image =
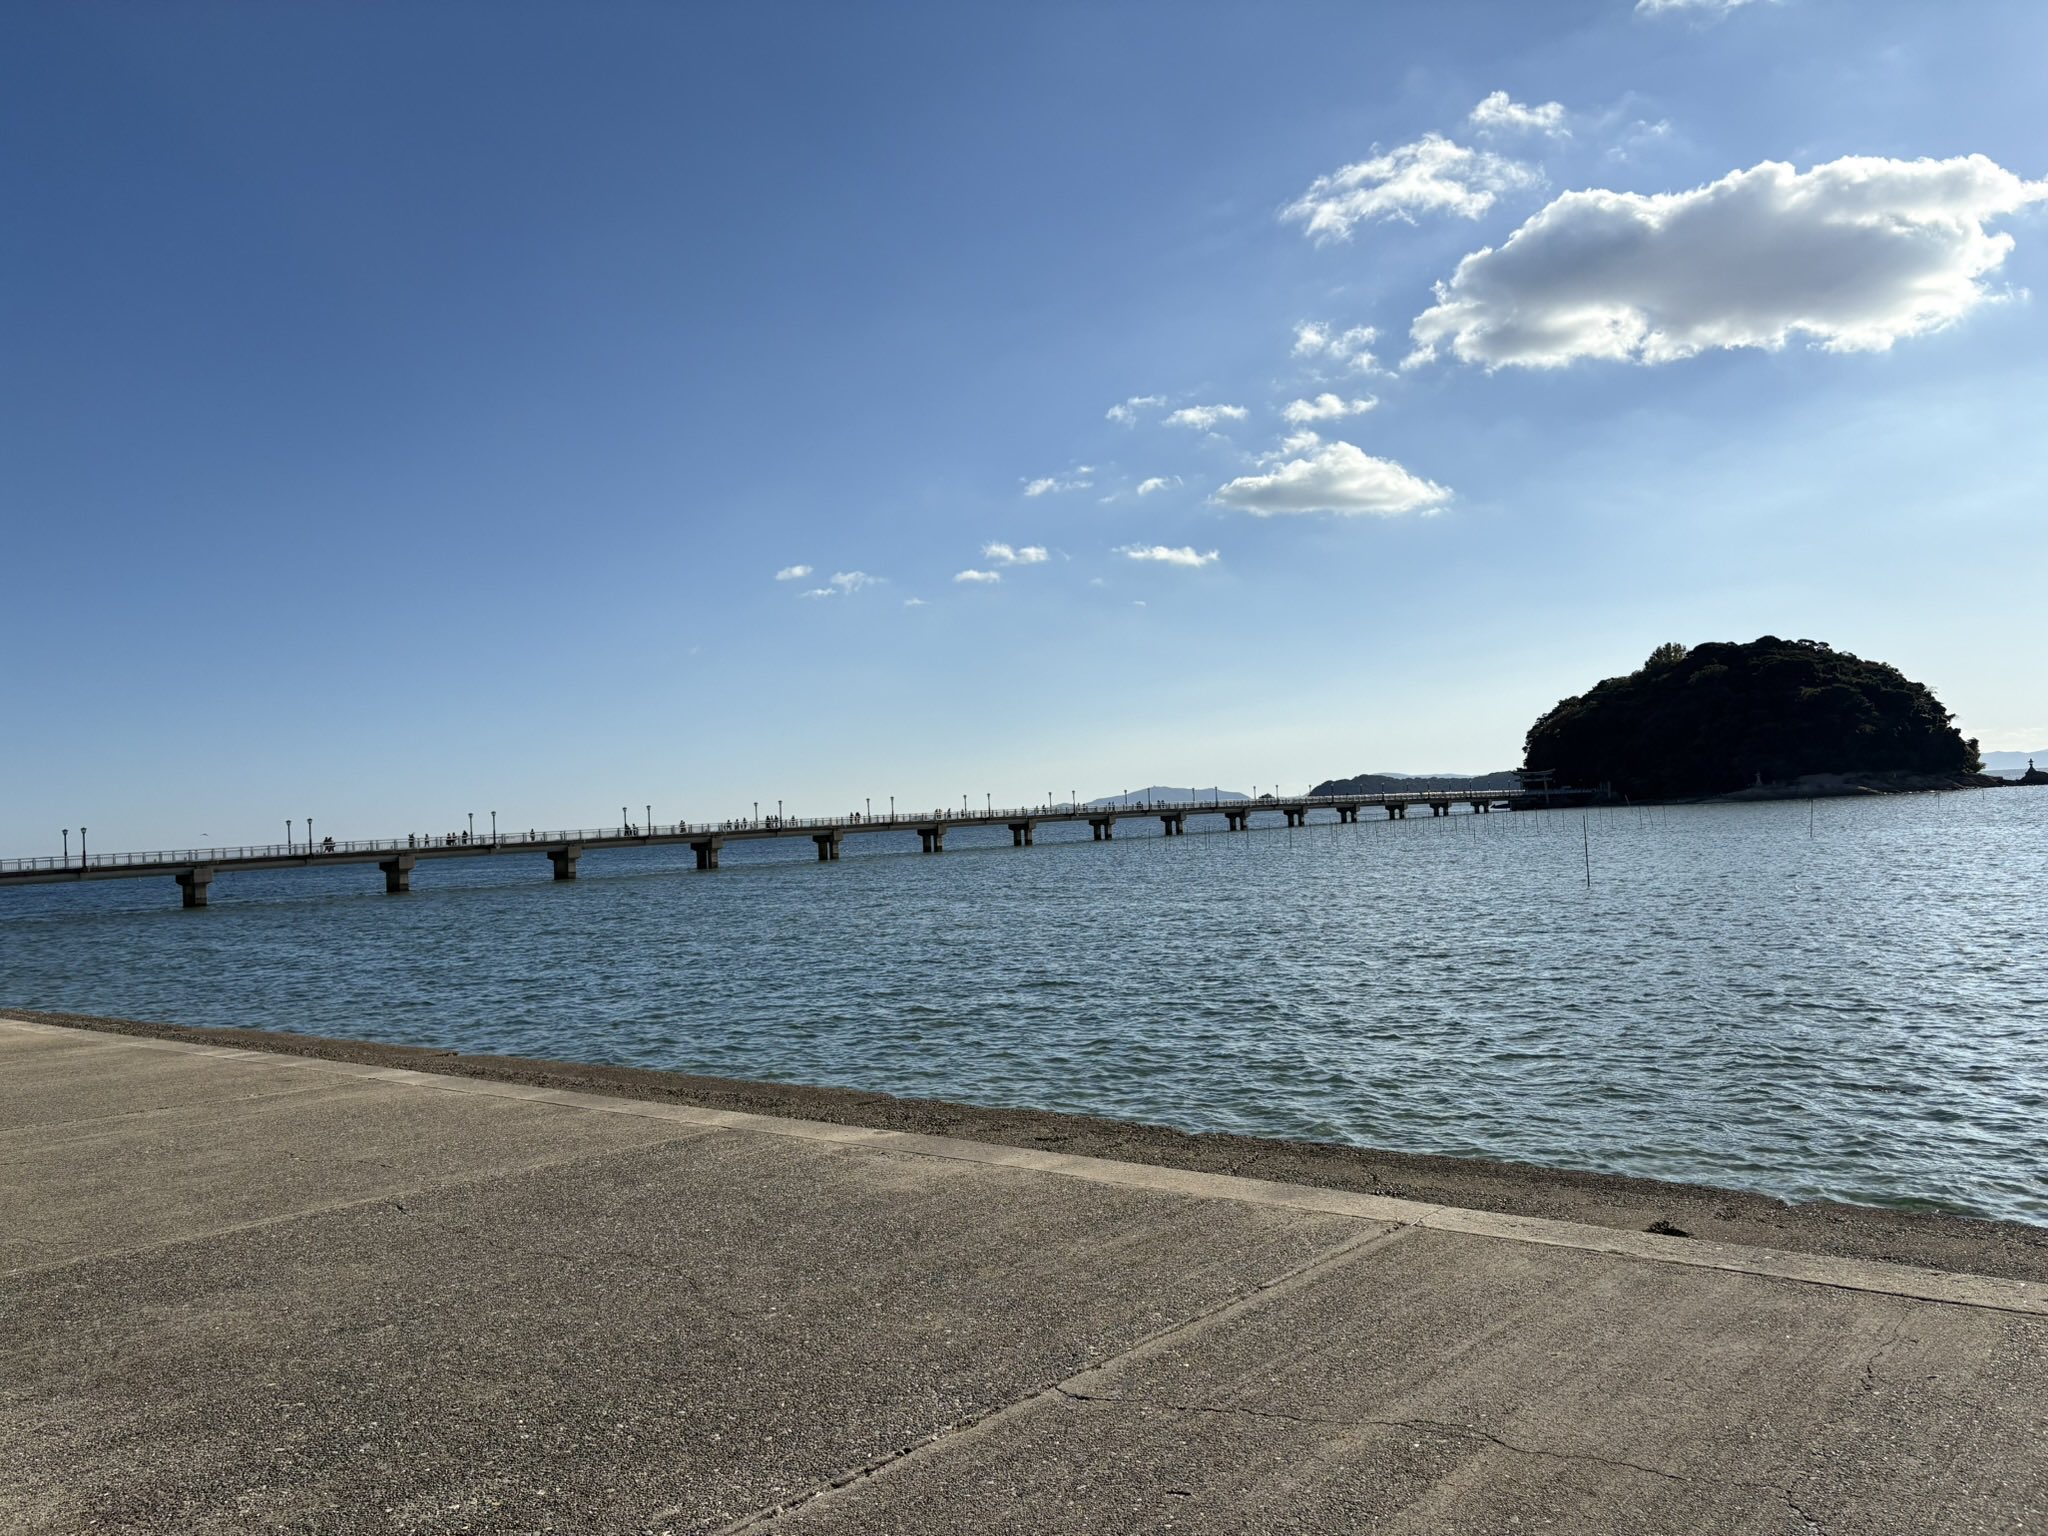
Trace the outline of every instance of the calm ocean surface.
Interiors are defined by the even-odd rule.
[[[411,896],[385,897],[376,867],[220,876],[209,911],[182,912],[169,879],[0,891],[0,1004],[295,1031],[1101,1114],[1178,1126],[1517,1160],[1886,1205],[2048,1220],[2048,790],[2011,790],[1825,802],[1793,804],[1599,811],[1587,817],[1593,883],[1587,888],[1578,811],[1367,822],[1228,834],[1201,818],[1178,840],[1133,820],[1105,845],[1084,827],[1041,827],[1035,849],[956,829],[943,856],[921,857],[911,833],[850,838],[840,863],[819,865],[808,840],[728,846],[720,872],[695,873],[688,848],[586,854],[576,884],[555,885],[541,856],[420,864]]]

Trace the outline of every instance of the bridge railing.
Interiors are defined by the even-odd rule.
[[[1205,799],[1106,804],[1061,802],[1007,808],[903,810],[877,815],[747,817],[702,823],[680,822],[593,828],[510,831],[491,833],[448,832],[364,840],[324,839],[265,845],[224,846],[0,859],[0,874],[203,866],[244,862],[291,861],[484,849],[537,850],[568,845],[737,834],[785,834],[832,831],[909,830],[932,825],[989,825],[1043,818],[1167,814],[1212,814],[1520,798],[1584,792],[1501,789],[1400,791],[1354,796],[1279,796],[1256,799]]]

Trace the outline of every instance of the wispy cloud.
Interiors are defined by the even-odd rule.
[[[1092,466],[1078,466],[1065,476],[1047,476],[1025,481],[1023,495],[1034,498],[1050,494],[1056,494],[1089,488],[1093,485],[1092,476]]]
[[[1220,552],[1213,549],[1204,554],[1186,546],[1176,548],[1159,545],[1146,546],[1130,545],[1120,547],[1112,551],[1134,561],[1159,563],[1177,567],[1196,569],[1216,563],[1220,560]]]
[[[1354,372],[1373,373],[1377,367],[1372,347],[1377,338],[1377,330],[1366,325],[1340,330],[1318,322],[1301,322],[1295,328],[1295,337],[1291,350],[1292,355],[1299,358],[1325,358]]]
[[[1028,565],[1044,563],[1050,559],[1048,550],[1040,546],[1026,546],[1019,548],[1003,543],[991,543],[984,546],[983,551],[984,558],[1000,566]]]
[[[1571,132],[1565,125],[1565,110],[1561,103],[1553,101],[1533,106],[1512,100],[1506,91],[1496,90],[1474,107],[1469,115],[1469,122],[1482,133],[1533,132],[1548,136],[1569,137]]]
[[[1649,15],[1668,13],[1689,13],[1712,17],[1724,15],[1750,3],[1752,0],[1637,0],[1635,11]]]
[[[1448,489],[1416,476],[1395,462],[1374,457],[1349,443],[1342,441],[1316,446],[1303,457],[1291,459],[1268,473],[1237,478],[1217,489],[1213,501],[1260,517],[1314,512],[1387,516],[1433,509],[1451,497]]]
[[[1423,214],[1443,214],[1472,219],[1487,212],[1502,192],[1540,185],[1543,178],[1533,168],[1488,151],[1462,146],[1433,132],[1419,140],[1344,167],[1313,182],[1306,192],[1281,212],[1282,220],[1302,224],[1307,235],[1318,243],[1346,240],[1359,223],[1392,220],[1412,223]]]
[[[1289,424],[1302,425],[1313,422],[1335,420],[1363,413],[1374,408],[1378,402],[1372,397],[1345,399],[1333,393],[1324,392],[1313,399],[1296,399],[1284,407],[1281,414]]]
[[[1180,476],[1166,477],[1153,476],[1142,481],[1134,488],[1137,495],[1143,497],[1176,487],[1182,483]]]
[[[811,574],[813,568],[806,564],[798,564],[782,568],[775,573],[774,579],[779,582],[785,582],[803,579]]]
[[[990,585],[1000,583],[1002,578],[999,572],[974,569],[966,569],[957,573],[952,580],[957,583]]]
[[[913,608],[927,606],[926,600],[918,597],[912,597],[904,600],[903,606]]]
[[[1183,407],[1164,418],[1167,425],[1192,427],[1201,430],[1211,430],[1220,421],[1244,421],[1248,415],[1247,409],[1238,405],[1218,404]]]
[[[885,579],[857,570],[834,573],[829,579],[829,585],[807,590],[799,595],[808,598],[821,598],[851,594],[872,586],[883,584]]]
[[[1142,411],[1166,404],[1166,397],[1155,395],[1130,396],[1124,401],[1109,407],[1105,413],[1106,419],[1128,426],[1136,423]]]

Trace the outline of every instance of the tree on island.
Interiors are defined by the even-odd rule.
[[[1581,696],[1565,699],[1536,722],[1527,734],[1524,761],[1529,768],[1554,771],[1558,784],[1611,785],[1616,793],[1645,798],[1710,795],[1817,774],[1975,774],[1981,767],[1977,741],[1962,737],[1933,693],[1890,666],[1834,650],[1823,642],[1765,637],[1750,643],[1661,644],[1638,672],[1603,681]]]

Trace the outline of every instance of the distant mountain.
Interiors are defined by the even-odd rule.
[[[1358,795],[1431,791],[1513,791],[1520,788],[1520,778],[1513,769],[1478,775],[1415,775],[1396,773],[1364,773],[1348,779],[1325,781],[1309,791],[1312,796]]]
[[[1207,788],[1194,789],[1155,785],[1120,795],[1099,797],[1086,802],[1086,808],[1114,809],[1157,803],[1217,802],[1221,803],[1246,801],[1251,797],[1241,792]]]

